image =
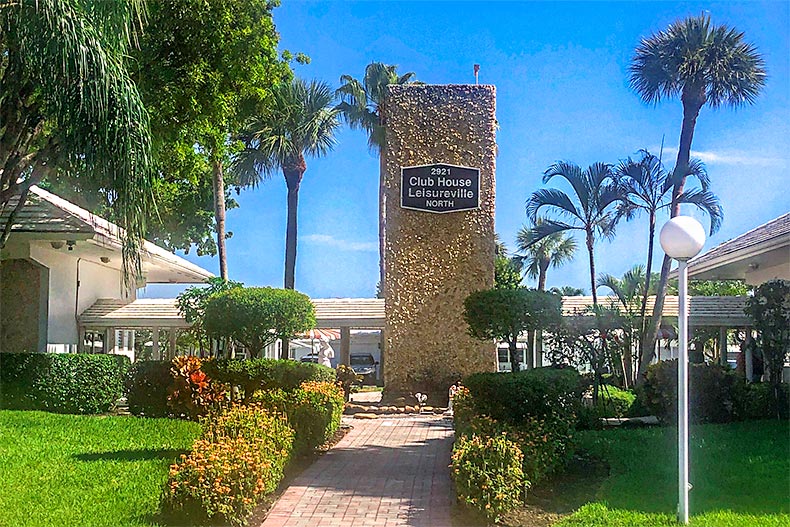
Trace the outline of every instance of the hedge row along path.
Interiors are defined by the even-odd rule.
[[[414,527],[450,527],[454,525],[451,515],[454,499],[448,467],[453,439],[452,422],[445,417],[422,417],[363,420],[354,420],[352,430],[333,448],[296,478],[274,505],[261,527],[311,527],[315,526],[374,527],[407,526]]]

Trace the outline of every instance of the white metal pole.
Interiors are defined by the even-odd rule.
[[[679,327],[678,394],[678,457],[679,479],[679,495],[678,522],[682,524],[689,524],[689,489],[688,484],[689,476],[688,435],[688,334],[687,319],[688,315],[687,302],[687,283],[688,279],[687,264],[685,260],[679,260],[679,311],[678,315]]]

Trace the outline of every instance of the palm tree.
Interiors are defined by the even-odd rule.
[[[723,219],[723,212],[718,199],[709,189],[709,179],[703,163],[697,159],[691,159],[685,172],[666,172],[660,159],[644,149],[640,150],[641,158],[636,161],[630,158],[619,163],[615,171],[615,177],[623,198],[618,208],[618,214],[628,220],[643,212],[648,215],[648,249],[641,303],[640,314],[642,325],[640,336],[644,335],[646,323],[645,318],[648,293],[651,283],[656,220],[658,212],[671,206],[671,201],[667,199],[667,194],[673,187],[675,173],[684,178],[693,177],[699,182],[700,189],[684,189],[677,199],[681,203],[691,204],[710,215],[710,234],[717,232]]]
[[[288,289],[294,289],[294,282],[297,245],[297,216],[299,187],[307,167],[304,155],[319,157],[327,154],[335,144],[334,134],[339,125],[338,111],[333,105],[334,96],[328,84],[314,80],[309,83],[299,79],[274,86],[271,106],[265,115],[258,116],[249,123],[241,137],[245,147],[235,160],[233,167],[242,186],[254,186],[278,169],[282,170],[288,188],[286,243],[284,286]]]
[[[561,231],[547,236],[537,241],[533,241],[534,235],[532,228],[525,226],[519,230],[517,237],[517,245],[520,259],[528,277],[537,279],[537,290],[545,291],[547,271],[550,267],[557,268],[573,260],[577,248],[576,240]],[[542,224],[544,220],[539,218],[536,224]]]
[[[707,104],[714,108],[723,106],[738,107],[753,103],[765,84],[766,73],[764,60],[753,45],[744,41],[744,34],[725,25],[718,26],[712,25],[709,16],[703,14],[672,23],[667,29],[642,40],[637,48],[630,67],[630,84],[644,102],[657,104],[664,98],[680,97],[683,107],[683,118],[673,184],[670,217],[676,217],[680,211],[679,197],[683,191],[690,158],[691,146],[697,118],[702,107]],[[665,255],[653,314],[653,322],[643,343],[644,350],[652,356],[656,333],[659,329],[671,259]]]
[[[0,3],[0,129],[0,208],[5,208],[12,199],[19,199],[0,235],[0,248],[6,244],[15,215],[24,205],[29,189],[45,177],[56,178],[66,177],[65,168],[76,171],[96,188],[108,189],[115,197],[113,203],[120,225],[124,227],[123,262],[125,285],[131,289],[140,270],[139,249],[151,200],[151,160],[148,116],[137,90],[124,65],[127,50],[136,37],[136,24],[145,14],[144,0],[131,0],[103,3],[100,9],[88,2],[56,0],[23,0]]]
[[[567,162],[557,162],[549,167],[544,173],[543,182],[547,183],[556,176],[565,179],[574,190],[574,199],[563,191],[553,188],[541,189],[533,193],[526,205],[527,216],[535,224],[532,229],[531,242],[523,248],[527,249],[548,236],[564,231],[579,230],[584,232],[589,259],[591,288],[593,297],[593,304],[597,306],[597,299],[595,277],[594,244],[597,237],[611,238],[614,234],[615,225],[617,218],[610,207],[621,199],[615,184],[610,164],[596,163],[583,170],[577,165]],[[557,215],[558,220],[546,219],[538,223],[538,215],[544,208]]]
[[[337,107],[343,118],[351,128],[365,131],[368,135],[368,145],[371,151],[379,153],[380,169],[379,200],[379,218],[380,286],[382,292],[386,290],[385,277],[385,256],[386,244],[385,231],[386,197],[384,191],[384,181],[386,169],[384,154],[386,123],[387,116],[386,99],[387,86],[393,84],[403,85],[415,82],[415,73],[411,72],[401,75],[397,74],[397,66],[374,62],[366,67],[362,82],[348,75],[340,76],[341,85],[336,92],[342,100]]]
[[[585,292],[584,289],[566,285],[561,287],[553,287],[549,289],[549,292],[562,296],[584,296]]]

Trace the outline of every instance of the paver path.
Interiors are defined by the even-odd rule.
[[[333,448],[296,478],[271,509],[262,527],[380,527],[401,526],[424,527],[451,527],[450,508],[454,501],[448,467],[453,437],[452,424],[449,419],[425,416],[352,421],[353,429]]]

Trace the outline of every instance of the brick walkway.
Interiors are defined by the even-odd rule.
[[[454,501],[448,467],[453,436],[450,420],[434,417],[397,418],[352,421],[354,428],[332,449],[296,478],[273,507],[261,527],[381,527],[400,526],[423,527],[452,527],[450,509]]]

